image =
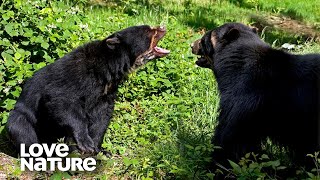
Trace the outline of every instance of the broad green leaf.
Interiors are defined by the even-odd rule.
[[[239,174],[240,172],[241,174],[241,167],[237,164],[234,162],[230,160],[228,160],[235,173]]]
[[[128,166],[132,164],[129,158],[128,157],[124,157],[123,160],[123,161],[126,167],[127,166]]]
[[[21,54],[18,52],[17,51],[14,55],[14,56],[16,59],[20,59],[21,58]]]
[[[29,41],[22,41],[21,44],[26,46],[29,45]]]
[[[12,60],[12,56],[6,52],[2,52],[1,55],[3,58],[3,59],[8,60]]]
[[[16,90],[10,93],[15,97],[19,97],[20,93],[20,91],[18,90]]]
[[[6,99],[4,103],[6,104],[3,106],[1,106],[8,110],[12,110],[16,102],[16,100],[8,99]]]
[[[45,48],[43,49],[48,49],[49,45],[47,42],[42,42],[41,45],[41,47]]]

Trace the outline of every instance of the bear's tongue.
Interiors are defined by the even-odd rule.
[[[171,52],[168,50],[164,49],[157,46],[153,48],[155,49],[154,50],[158,53],[164,54],[168,54]]]

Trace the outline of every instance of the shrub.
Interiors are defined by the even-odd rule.
[[[82,10],[77,6],[71,7],[61,2],[53,2],[44,0],[30,1],[25,2],[21,0],[5,1],[0,7],[0,17],[2,17],[0,23],[0,50],[1,54],[0,59],[0,117],[3,120],[0,123],[0,132],[3,128],[3,125],[6,123],[9,111],[13,108],[17,98],[21,91],[21,86],[26,79],[32,76],[33,72],[52,62],[83,41],[88,39],[90,35],[86,25],[82,23],[84,18]]]

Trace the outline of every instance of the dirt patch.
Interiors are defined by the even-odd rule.
[[[264,15],[262,16],[252,15],[251,14],[250,19],[255,23],[252,25],[256,27],[261,31],[266,28],[271,28],[276,29],[301,36],[307,40],[313,41],[320,42],[320,31],[318,30],[313,26],[309,24],[304,23],[304,22],[292,19],[288,17],[282,16],[281,17],[272,15]]]
[[[30,171],[21,172],[18,160],[17,159],[7,155],[3,153],[0,153],[0,180],[7,179],[17,179],[17,178],[21,180],[31,180],[35,179],[35,173],[29,172]]]

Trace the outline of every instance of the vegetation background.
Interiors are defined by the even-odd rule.
[[[84,173],[64,172],[28,173],[19,171],[18,161],[0,153],[0,172],[9,178],[44,178],[56,179],[67,178],[124,179],[214,179],[216,172],[211,172],[208,167],[211,161],[210,153],[215,149],[210,143],[216,122],[219,98],[213,74],[210,70],[200,68],[195,65],[196,57],[191,54],[190,44],[202,36],[204,32],[228,22],[239,22],[259,27],[261,38],[276,48],[285,48],[295,53],[319,53],[320,9],[320,0],[148,0],[68,0],[64,1],[54,0],[2,0],[0,6],[0,132],[5,127],[9,111],[13,108],[24,81],[31,76],[34,72],[69,52],[74,48],[91,40],[104,38],[114,32],[129,26],[145,24],[156,26],[165,25],[168,31],[160,46],[171,50],[171,54],[165,58],[149,63],[145,67],[130,75],[128,79],[120,88],[112,122],[105,136],[102,147],[113,154],[110,158],[98,154],[99,168],[94,173]],[[320,161],[317,153],[309,156],[315,160],[314,168],[295,167],[287,160],[285,150],[269,142],[264,145],[270,154],[248,154],[239,162],[230,162],[232,169],[220,169],[226,175],[240,179],[268,179],[289,178],[282,173],[293,167],[296,174],[292,179],[320,179],[319,171]],[[0,152],[6,152],[6,140],[0,140]]]

